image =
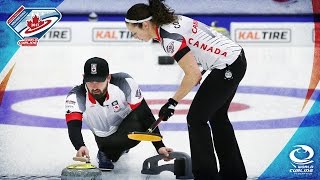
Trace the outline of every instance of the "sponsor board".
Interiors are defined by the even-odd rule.
[[[257,29],[253,28],[251,29],[235,29],[235,35],[236,33],[235,40],[237,42],[248,42],[246,43],[253,42],[258,42],[262,43],[267,42],[286,43],[290,43],[291,39],[291,30],[289,29],[281,29],[283,28],[275,29],[268,28],[264,29]]]
[[[232,22],[230,27],[231,33],[231,39],[240,44],[251,45],[279,45],[281,46],[286,45],[301,46],[314,46],[314,23],[310,22],[296,22],[290,23],[268,22],[258,22],[254,23],[250,22]]]
[[[147,44],[151,44],[152,41],[148,42],[144,42],[134,38],[131,32],[129,32],[124,22],[117,22],[60,22],[55,25],[52,29],[48,31],[44,37],[43,36],[39,44],[42,45],[55,45],[66,44],[66,43],[74,45],[100,45],[109,44],[128,43]]]
[[[48,31],[41,39],[41,42],[45,41],[46,42],[70,42],[72,38],[71,29],[72,28],[53,28]]]
[[[95,42],[126,42],[130,41],[139,42],[139,40],[134,38],[131,32],[130,32],[125,28],[93,28],[92,33],[92,41]]]

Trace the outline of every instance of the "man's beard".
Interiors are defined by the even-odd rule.
[[[102,92],[98,93],[94,93],[94,90],[91,91],[91,93],[96,100],[98,100],[106,97],[105,96],[105,95],[107,91],[107,85],[103,90]]]

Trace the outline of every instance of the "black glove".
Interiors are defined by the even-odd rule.
[[[179,103],[178,102],[171,98],[170,98],[167,103],[162,106],[159,112],[159,117],[160,117],[164,118],[161,120],[166,121],[174,114],[175,108],[174,110],[175,106]]]

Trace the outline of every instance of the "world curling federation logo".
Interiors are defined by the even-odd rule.
[[[311,175],[313,172],[314,167],[313,167],[312,163],[314,162],[312,159],[314,155],[314,150],[310,147],[306,145],[296,145],[292,151],[290,152],[289,157],[291,159],[291,163],[293,167],[289,171],[297,175]]]
[[[23,40],[19,40],[17,44],[21,46],[37,46],[38,40],[56,23],[61,19],[61,13],[57,9],[53,8],[26,8],[22,5],[17,11],[10,16],[6,22],[9,27]]]

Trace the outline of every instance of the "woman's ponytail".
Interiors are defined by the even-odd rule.
[[[141,3],[133,5],[127,12],[126,17],[126,22],[135,24],[140,27],[142,27],[142,21],[149,20],[149,19],[155,24],[159,26],[171,23],[177,20],[177,16],[175,15],[174,14],[174,10],[172,9],[162,2],[164,0],[149,0],[149,5]]]
[[[165,4],[164,5],[164,0],[149,0],[149,9],[152,16],[152,20],[150,20],[159,26],[166,24],[172,23],[172,22],[176,21],[177,18],[175,14],[174,15],[174,10]]]

